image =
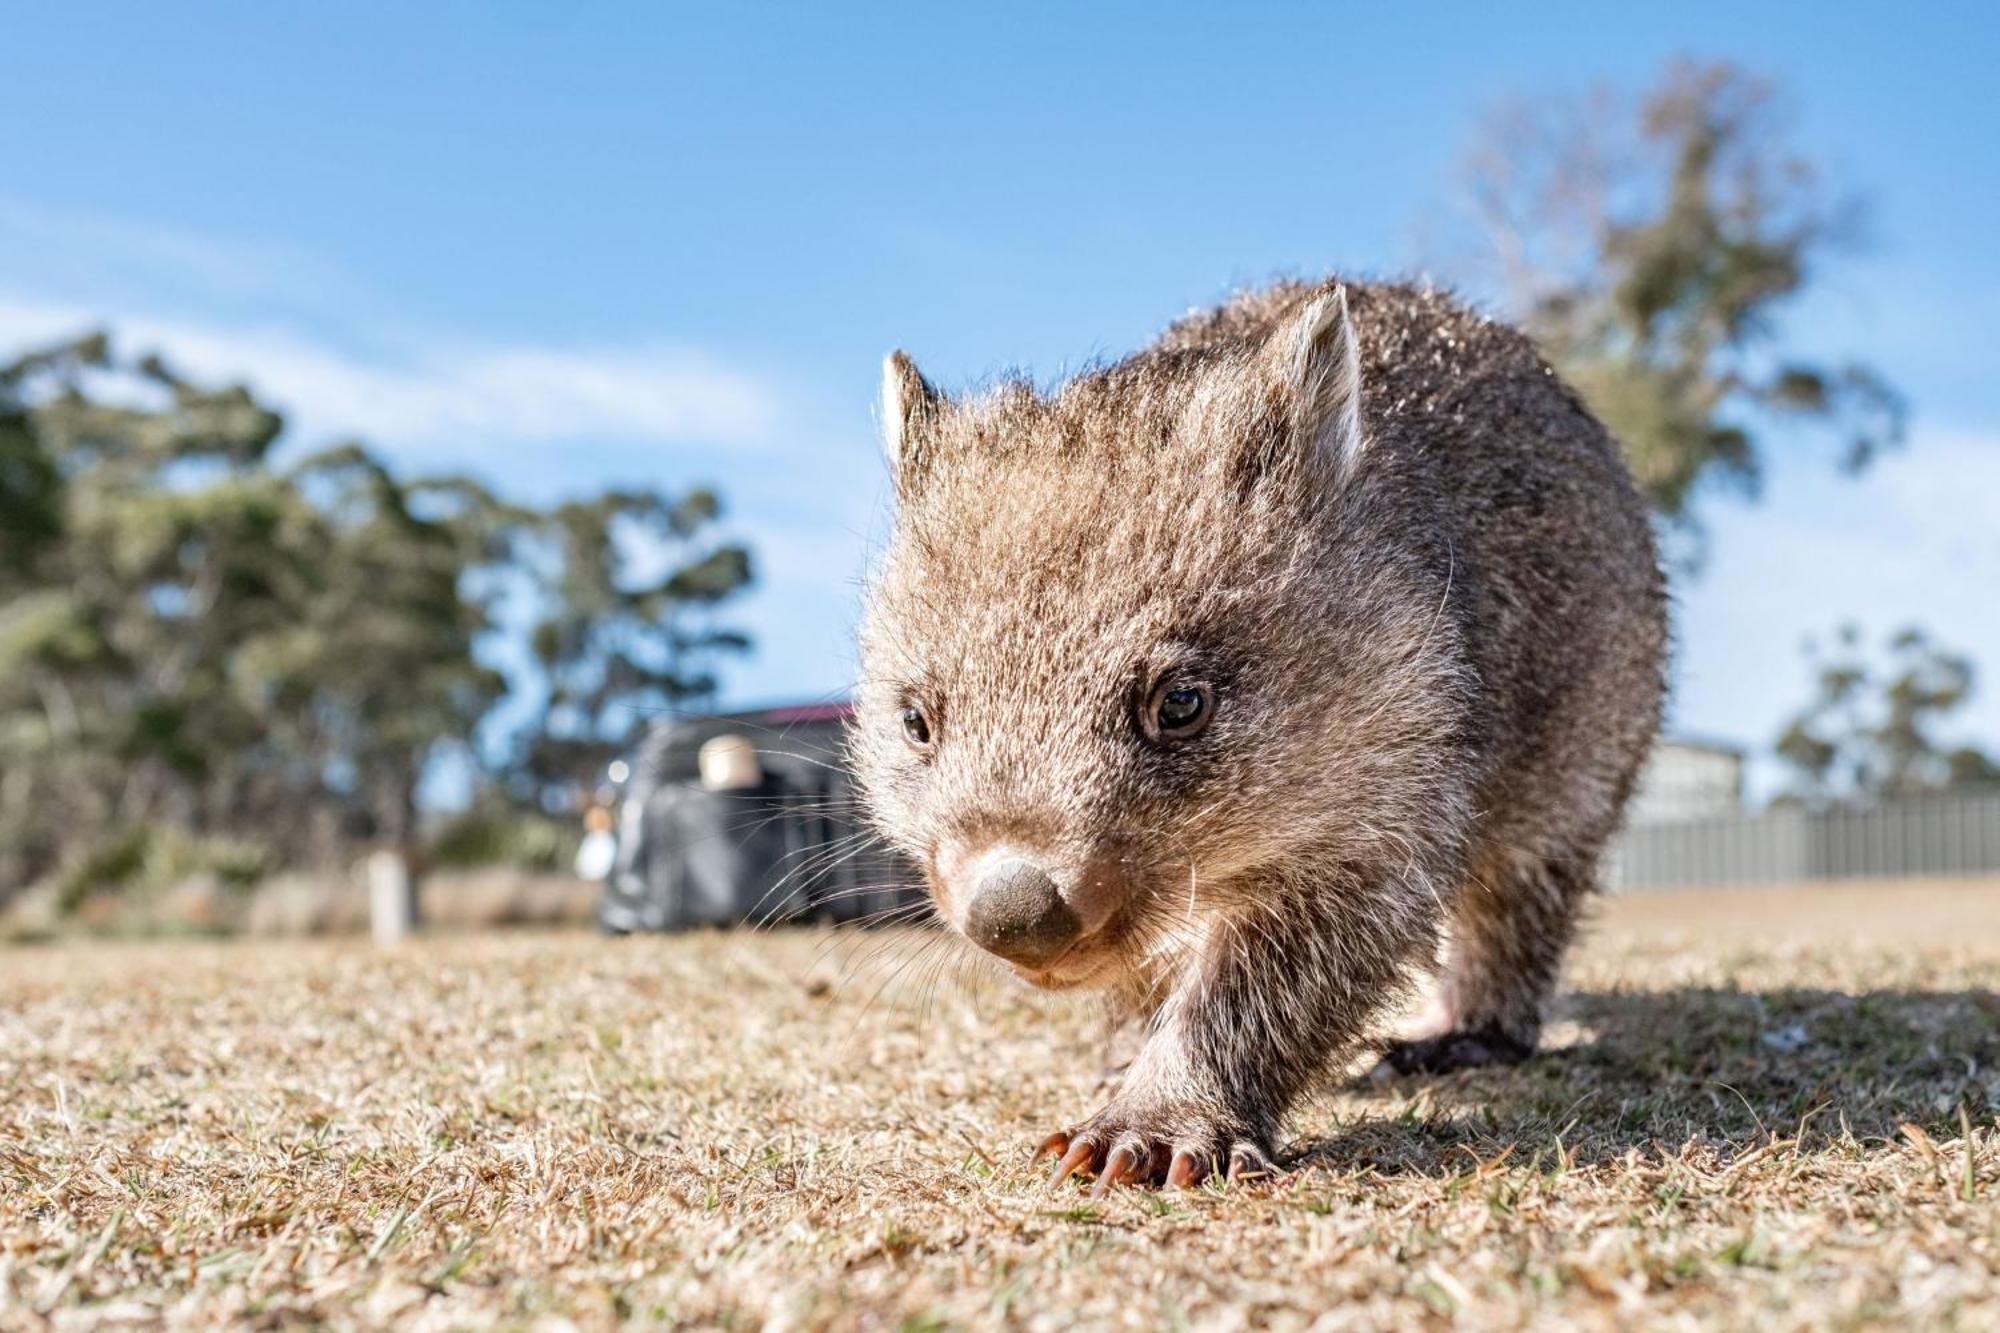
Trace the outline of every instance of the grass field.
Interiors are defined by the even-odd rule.
[[[1287,1171],[1272,1184],[1167,1195],[1121,1191],[1093,1206],[1076,1185],[1049,1189],[1029,1146],[1094,1106],[1099,1037],[1087,1010],[993,985],[962,988],[922,937],[716,936],[607,942],[576,934],[443,938],[381,956],[358,944],[75,945],[0,951],[0,1327],[226,1319],[434,1326],[684,1322],[735,1327],[1158,1326],[2000,1327],[2000,884],[1660,897],[1609,902],[1572,969],[1547,1056],[1520,1069],[1382,1086],[1336,1080],[1295,1118]]]

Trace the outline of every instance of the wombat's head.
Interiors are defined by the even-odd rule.
[[[898,352],[886,363],[882,418],[900,504],[896,528],[866,613],[853,752],[877,824],[922,866],[946,922],[1045,987],[1116,984],[1208,927],[1218,910],[1255,911],[1248,888],[1309,849],[1317,863],[1357,846],[1414,730],[1424,730],[1422,671],[1410,670],[1411,647],[1439,606],[1435,588],[1417,588],[1392,555],[1398,544],[1365,536],[1370,463],[1361,416],[1360,362],[1343,292],[1304,290],[1274,325],[1184,349],[1164,348],[1071,380],[1046,396],[1016,381],[960,402],[945,398]]]

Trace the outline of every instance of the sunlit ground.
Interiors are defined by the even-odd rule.
[[[1295,1117],[1288,1172],[1269,1186],[1088,1200],[1078,1187],[1048,1188],[1026,1150],[1050,1130],[1093,1108],[1099,1041],[1088,1010],[994,986],[964,988],[920,936],[728,935],[609,942],[578,934],[437,938],[384,957],[359,944],[84,945],[0,951],[0,1325],[251,1317],[450,1326],[566,1319],[812,1327],[1092,1323],[1199,1326],[1629,1324],[1996,1326],[2000,1306],[2000,884],[1654,897],[1609,903],[1572,972],[1548,1056],[1524,1068],[1388,1086],[1338,1085]]]

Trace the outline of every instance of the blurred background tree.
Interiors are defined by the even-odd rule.
[[[0,369],[0,596],[11,595],[33,584],[41,571],[43,557],[60,535],[62,523],[62,492],[60,472],[36,432],[24,397],[31,379],[46,368],[34,358],[26,358]],[[56,358],[102,356],[102,350],[88,345],[61,349],[50,355]]]
[[[1890,638],[1879,662],[1873,662],[1857,627],[1845,624],[1836,632],[1831,652],[1809,642],[1805,650],[1815,672],[1815,695],[1785,726],[1774,747],[1789,771],[1785,799],[1815,807],[2000,787],[2000,761],[1974,746],[1947,742],[1938,734],[1975,690],[1976,674],[1971,660],[1939,644],[1920,628],[1905,628]]]
[[[244,883],[280,867],[337,865],[374,845],[422,858],[419,788],[440,760],[456,754],[478,779],[477,804],[491,817],[533,820],[532,811],[505,808],[511,792],[538,809],[558,809],[658,707],[714,695],[716,657],[748,642],[712,620],[715,607],[749,583],[749,557],[741,546],[704,541],[721,508],[715,495],[622,491],[538,510],[507,504],[466,478],[403,480],[359,443],[276,464],[283,419],[238,385],[214,390],[188,381],[157,356],[122,362],[104,336],[90,336],[0,366],[0,900],[30,883],[53,883],[65,901],[191,873]],[[548,707],[515,749],[495,756],[475,753],[474,738],[510,691],[487,649],[505,635],[502,601],[525,588],[536,611],[532,655],[549,676]],[[459,857],[483,843],[455,828]]]
[[[418,786],[434,755],[443,749],[467,750],[482,720],[507,692],[505,677],[474,655],[483,637],[494,631],[491,582],[473,577],[483,568],[507,560],[512,525],[528,520],[465,479],[401,483],[365,449],[349,443],[306,459],[286,476],[319,515],[324,535],[322,572],[290,633],[268,642],[269,660],[246,662],[271,692],[270,722],[274,729],[292,728],[292,747],[315,755],[346,802],[350,826],[414,857],[418,843]]]
[[[1855,472],[1903,436],[1905,412],[1901,397],[1866,363],[1817,361],[1800,355],[1784,319],[1832,258],[1856,241],[1859,206],[1824,189],[1815,166],[1794,148],[1774,85],[1732,64],[1682,60],[1635,99],[1603,88],[1584,98],[1512,103],[1497,110],[1478,130],[1466,164],[1468,194],[1509,309],[1622,442],[1638,480],[1679,542],[1682,563],[1699,560],[1696,497],[1710,484],[1756,492],[1767,431],[1783,423],[1809,428],[1835,441],[1838,466]]]
[[[1904,438],[1908,413],[1902,396],[1868,363],[1807,355],[1792,316],[1834,261],[1859,243],[1863,210],[1858,199],[1829,190],[1817,166],[1795,146],[1785,103],[1773,82],[1731,63],[1682,59],[1636,96],[1601,86],[1585,96],[1519,101],[1500,107],[1479,126],[1465,162],[1465,189],[1479,225],[1481,264],[1496,274],[1504,306],[1616,436],[1658,516],[1670,563],[1684,576],[1698,570],[1702,555],[1701,501],[1716,488],[1755,498],[1774,435],[1794,435],[1830,445],[1835,466],[1854,474]],[[1785,772],[1784,800],[1813,804],[1890,799],[1994,783],[1995,761],[1975,747],[1945,745],[1935,735],[1973,689],[1974,665],[1913,626],[1890,639],[1883,667],[1870,666],[1855,627],[1843,627],[1829,656],[1810,648],[1817,669],[1816,696],[1782,728],[1774,752]]]
[[[750,553],[738,543],[708,541],[707,532],[720,513],[720,501],[711,491],[696,489],[675,499],[650,491],[616,491],[556,506],[544,516],[530,564],[538,573],[543,612],[531,630],[530,649],[548,684],[545,704],[524,740],[515,779],[525,797],[549,809],[560,809],[599,777],[639,723],[715,697],[720,660],[750,648],[748,637],[713,620],[713,608],[750,584]]]

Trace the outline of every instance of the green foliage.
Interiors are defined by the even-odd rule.
[[[615,491],[554,507],[538,542],[535,563],[542,572],[543,613],[530,634],[530,649],[547,682],[546,707],[524,742],[519,775],[524,794],[548,808],[561,808],[593,784],[636,727],[664,713],[714,696],[718,661],[748,648],[745,636],[713,620],[713,609],[752,581],[749,552],[736,543],[708,543],[703,534],[721,512],[716,495],[700,488],[676,500],[650,492]]]
[[[1512,310],[1623,444],[1635,474],[1663,517],[1694,537],[1693,505],[1704,485],[1719,483],[1755,493],[1767,431],[1781,425],[1810,428],[1837,441],[1839,465],[1854,472],[1903,436],[1904,404],[1876,371],[1860,363],[1819,364],[1795,355],[1783,315],[1811,285],[1827,258],[1852,240],[1856,208],[1824,194],[1811,163],[1790,148],[1772,85],[1731,64],[1678,62],[1634,104],[1603,91],[1583,102],[1506,107],[1486,124],[1470,160],[1471,196],[1504,272]]]
[[[254,884],[272,868],[266,850],[254,843],[223,838],[199,838],[171,825],[150,823],[108,832],[84,847],[53,877],[57,904],[65,912],[72,911],[93,894],[151,895],[198,876],[210,876],[225,889],[242,890]]]
[[[1837,633],[1831,654],[1809,643],[1806,650],[1816,672],[1815,696],[1782,730],[1774,748],[1791,772],[1787,798],[1818,807],[1853,800],[1904,798],[1935,792],[2000,787],[2000,762],[1975,746],[1949,744],[1938,731],[1972,694],[1977,679],[1971,660],[1938,644],[1919,628],[1906,628],[1889,639],[1882,662],[1873,664],[1856,627],[1846,624]]]
[[[644,719],[644,709],[713,693],[713,659],[744,641],[709,618],[749,578],[742,548],[703,540],[721,506],[711,493],[618,492],[542,510],[508,505],[466,478],[401,479],[358,443],[278,462],[284,421],[242,387],[204,388],[156,356],[123,362],[95,335],[0,365],[0,896],[52,876],[67,903],[181,872],[214,875],[344,861],[372,843],[416,849],[418,784],[431,765],[453,752],[476,764],[474,737],[510,688],[482,648],[502,631],[498,602],[525,589],[538,613],[535,660],[548,677],[548,706],[486,784],[556,809]],[[552,866],[565,854],[552,823],[521,820],[485,854]]]
[[[61,536],[63,524],[63,479],[54,454],[45,443],[25,395],[28,382],[55,367],[82,367],[102,364],[107,351],[102,337],[91,337],[24,358],[10,366],[0,367],[0,596],[33,585],[45,557]]]
[[[435,869],[472,869],[495,865],[552,873],[568,872],[581,839],[576,822],[498,802],[488,802],[456,815],[439,829],[429,845],[426,864]]]

